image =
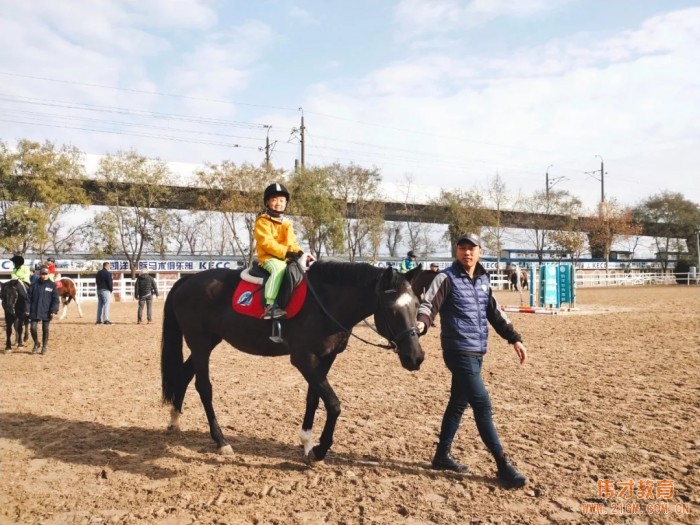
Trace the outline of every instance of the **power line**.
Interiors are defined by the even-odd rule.
[[[203,97],[195,97],[186,95],[160,92],[149,90],[142,90],[105,85],[93,83],[82,82],[30,75],[4,71],[0,71],[0,75],[10,76],[59,83],[114,90],[142,94],[154,95],[198,101],[212,102],[221,104],[232,105],[240,105],[254,107],[283,110],[288,111],[297,111],[295,109],[279,106],[256,104]]]

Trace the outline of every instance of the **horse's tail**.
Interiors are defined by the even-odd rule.
[[[164,307],[164,314],[161,345],[161,366],[162,388],[162,402],[165,404],[172,404],[176,393],[181,374],[183,362],[183,334],[175,314],[174,305],[174,293],[182,284],[188,276],[185,276],[178,280],[173,286],[168,294]]]

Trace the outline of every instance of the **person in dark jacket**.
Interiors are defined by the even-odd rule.
[[[152,306],[153,296],[158,297],[158,291],[155,279],[147,273],[145,269],[141,269],[137,278],[134,284],[134,295],[138,302],[137,323],[141,324],[142,320],[143,306],[147,305],[147,322],[150,324],[152,320]]]
[[[456,259],[452,265],[438,274],[425,294],[418,312],[417,330],[423,335],[439,312],[441,317],[441,344],[443,351],[443,358],[452,375],[450,398],[443,416],[438,446],[431,465],[434,469],[464,472],[468,470],[451,456],[451,446],[465,409],[471,404],[480,437],[496,460],[497,476],[506,488],[521,488],[528,480],[517,471],[504,452],[493,421],[491,402],[481,376],[483,358],[487,351],[488,323],[504,339],[513,346],[522,365],[526,359],[526,349],[520,336],[505,314],[501,312],[491,290],[489,276],[479,261],[482,251],[480,238],[476,235],[467,233],[459,237],[456,248]]]
[[[38,353],[39,347],[37,328],[38,322],[41,321],[42,325],[42,340],[41,353],[46,354],[49,335],[49,324],[53,317],[58,312],[60,303],[59,295],[54,282],[48,279],[49,275],[49,270],[43,267],[40,271],[40,279],[33,284],[29,288],[30,320],[30,331],[34,344],[32,353]]]
[[[97,273],[96,277],[97,299],[98,299],[96,324],[112,325],[109,319],[109,309],[110,295],[113,291],[113,280],[112,275],[109,270],[110,266],[110,262],[103,262],[103,268]]]

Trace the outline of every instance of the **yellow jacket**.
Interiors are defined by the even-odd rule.
[[[29,269],[26,265],[23,265],[18,268],[13,268],[11,272],[11,279],[17,279],[22,281],[29,285],[31,273]]]
[[[254,231],[254,237],[256,241],[256,252],[258,260],[261,265],[266,261],[272,258],[284,260],[287,251],[297,252],[301,250],[297,242],[293,229],[293,224],[289,219],[272,217],[268,214],[262,214],[256,219]]]

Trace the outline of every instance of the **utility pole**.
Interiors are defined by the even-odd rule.
[[[301,123],[300,128],[293,127],[291,131],[291,135],[289,141],[296,137],[297,132],[299,132],[300,146],[300,166],[303,170],[305,166],[305,126],[304,122],[303,107],[298,107],[299,111],[301,111]],[[295,171],[299,171],[299,164],[298,159],[295,159]]]
[[[594,156],[600,158],[601,162],[600,174],[601,190],[601,203],[605,202],[604,181],[604,163],[603,159],[600,155],[596,155]]]
[[[265,167],[268,171],[271,167],[271,154],[273,149],[277,142],[277,141],[270,143],[269,136],[271,125],[264,125],[263,127],[267,129],[266,142],[264,148],[259,146],[258,151],[265,151]]]
[[[553,178],[550,184],[549,172],[548,174],[549,169],[555,165],[551,165],[550,164],[547,168],[546,173],[546,200],[549,200],[549,190],[557,183],[563,180],[567,177],[562,176]]]
[[[305,167],[305,130],[303,110],[300,106],[299,110],[302,112],[301,118],[300,135],[301,159],[301,168],[304,169]]]
[[[601,159],[601,164],[599,176],[596,176],[597,171],[585,172],[584,173],[591,176],[597,180],[601,181],[601,204],[604,204],[605,200],[604,181],[604,175],[605,175],[603,158],[599,154],[594,156]]]

